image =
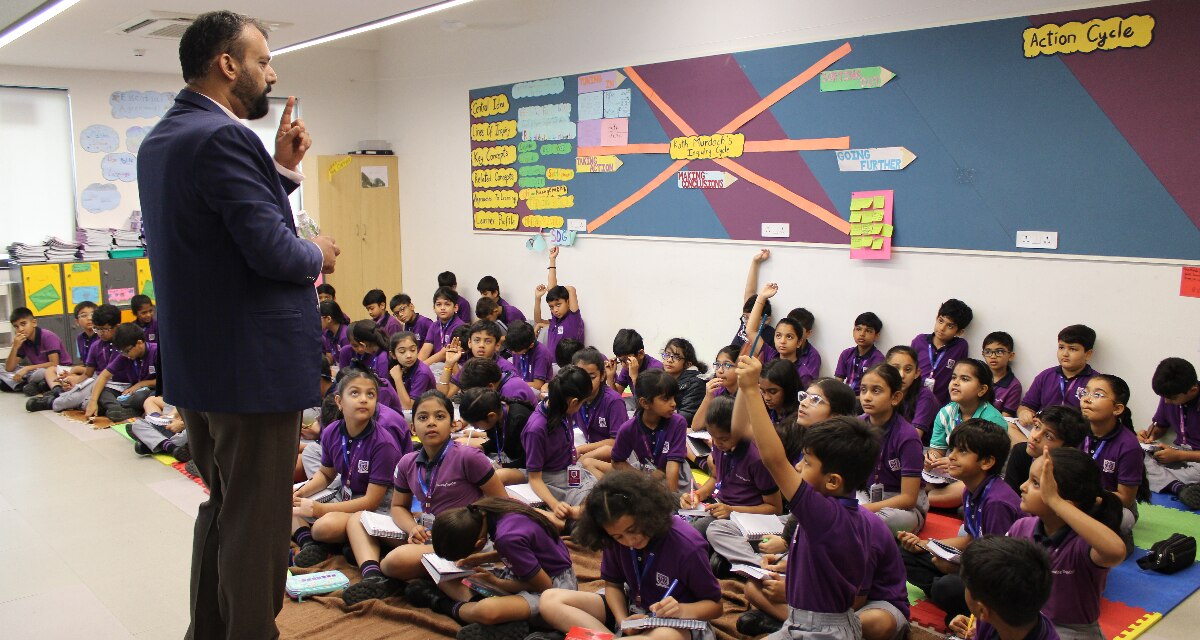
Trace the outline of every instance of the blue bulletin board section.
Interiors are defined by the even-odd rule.
[[[1012,252],[1018,230],[1058,231],[1058,254],[1200,260],[1200,145],[1194,128],[1200,85],[1189,80],[1200,49],[1200,3],[1158,0],[1066,13],[983,22],[598,71],[471,90],[473,227],[524,234],[586,220],[587,234],[747,240],[762,239],[762,223],[788,223],[786,241],[848,244],[852,192],[893,190],[894,246]],[[1071,23],[1124,26],[1135,15],[1146,30],[1146,43],[1085,52],[1055,52],[1027,57],[1029,30],[1050,25],[1066,34]],[[838,150],[901,148],[916,156],[901,170],[859,171],[839,166]],[[823,72],[877,68],[895,75],[870,88],[822,91]],[[703,155],[733,135],[743,135],[737,155]]]

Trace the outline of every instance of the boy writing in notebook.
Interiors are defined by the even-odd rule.
[[[1189,509],[1200,510],[1200,384],[1195,367],[1184,359],[1171,357],[1159,362],[1152,379],[1152,388],[1155,394],[1160,396],[1160,402],[1149,427],[1139,434],[1139,441],[1154,448],[1146,453],[1145,472],[1153,491],[1177,495]],[[1157,441],[1173,429],[1176,434],[1174,446],[1162,445]]]

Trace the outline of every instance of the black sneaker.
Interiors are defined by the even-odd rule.
[[[26,410],[29,412],[36,412],[40,411],[51,410],[54,396],[48,394],[41,396],[29,398],[26,403]]]
[[[751,609],[737,618],[736,629],[740,634],[747,636],[759,636],[769,634],[782,629],[782,622],[776,620],[763,612],[756,609]]]
[[[432,581],[423,579],[409,582],[404,593],[404,597],[413,607],[430,608],[433,603],[436,596],[441,595],[440,591]]]
[[[457,640],[524,640],[529,633],[529,626],[527,621],[515,621],[494,625],[484,625],[476,623],[469,624],[460,629],[456,636]]]
[[[190,447],[187,443],[177,446],[171,451],[171,455],[179,462],[189,462],[191,459]]]
[[[714,552],[710,557],[710,566],[715,576],[719,579],[727,579],[732,577],[732,564],[725,558]]]
[[[374,574],[347,588],[343,591],[342,596],[346,604],[350,606],[366,600],[379,599],[401,595],[405,590],[406,582],[389,578],[380,574]]]
[[[141,456],[147,456],[153,454],[152,450],[146,445],[140,441],[134,438],[133,446],[135,453]]]
[[[1186,485],[1179,490],[1178,497],[1181,502],[1191,510],[1200,510],[1200,482]]]
[[[43,380],[38,380],[38,381],[26,383],[22,390],[25,395],[30,397],[37,396],[49,390],[49,385]]]
[[[295,555],[293,560],[293,564],[298,567],[304,568],[313,566],[322,562],[328,558],[329,554],[322,544],[314,541],[306,543]]]
[[[201,477],[198,467],[194,460],[191,460],[186,463],[184,468],[186,472],[192,476],[199,478]]]

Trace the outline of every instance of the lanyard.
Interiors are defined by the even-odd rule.
[[[964,525],[967,531],[974,539],[978,539],[981,535],[981,530],[982,508],[992,484],[996,481],[997,477],[993,476],[985,485],[980,495],[979,504],[973,504],[970,493],[966,493],[963,498],[964,504]]]
[[[884,457],[884,451],[882,447],[886,445],[886,441],[889,437],[896,417],[895,411],[881,431],[883,435],[881,442],[881,447],[874,473],[874,480],[873,484],[881,484],[880,480],[882,473],[882,468],[887,462]]]
[[[349,444],[353,438],[348,438],[347,434],[342,433],[342,446],[343,458],[346,471],[343,485],[346,489],[352,491],[351,487],[354,468],[351,464],[351,458],[357,460],[359,451],[363,443],[363,439],[359,439],[355,443],[353,455],[352,457]],[[345,423],[343,422],[342,428],[345,429]],[[364,431],[370,428],[370,423],[367,427]]]
[[[1062,400],[1062,404],[1068,404],[1068,391],[1072,390],[1079,377],[1079,374],[1069,380],[1066,377],[1062,372],[1060,367],[1059,376],[1059,383]]]
[[[444,323],[439,322],[440,338],[443,349],[447,346],[450,341],[450,336],[447,332],[448,328],[454,321],[456,317],[451,317],[451,319]]]
[[[630,586],[634,593],[636,603],[640,606],[642,602],[641,594],[643,585],[650,572],[656,558],[655,552],[648,553],[644,568],[639,561],[637,552],[630,547],[629,552],[633,564],[636,582]]]
[[[1180,404],[1179,409],[1180,417],[1178,431],[1178,440],[1186,443],[1187,413],[1185,405]]]
[[[528,381],[531,368],[530,357],[527,352],[526,354],[518,354],[518,366],[522,375],[522,378]]]
[[[660,418],[660,423],[653,437],[654,439],[654,443],[652,449],[651,447],[649,438],[644,437],[643,441],[649,450],[648,455],[649,462],[657,466],[655,459],[663,440],[665,437],[665,425],[661,424],[663,422]]]
[[[848,376],[851,388],[856,387],[856,382],[858,381],[858,377],[862,375],[860,369],[866,360],[869,354],[860,356],[856,348],[852,358],[852,366]]]
[[[929,360],[931,367],[928,377],[930,378],[934,378],[938,369],[948,350],[948,344],[940,350],[935,361],[934,357],[935,351],[931,340],[927,346]]]
[[[505,442],[507,425],[508,407],[504,405],[502,412],[502,418],[493,430],[496,432],[496,445],[498,458],[503,456],[505,449]]]
[[[443,447],[436,460],[430,473],[429,481],[427,484],[423,476],[424,465],[418,465],[417,470],[417,475],[418,483],[422,491],[425,495],[424,511],[428,512],[432,504],[433,494],[437,487],[436,480],[442,462],[453,442],[447,442]]]
[[[720,491],[723,485],[724,481],[732,471],[734,460],[734,450],[722,454],[722,458],[719,477],[718,477],[714,493],[714,498]]]
[[[1088,435],[1085,439],[1085,449],[1091,456],[1093,460],[1097,460],[1108,443],[1112,438],[1099,439],[1099,445],[1094,452],[1091,450],[1092,444],[1092,437]],[[1119,425],[1115,428],[1121,428]]]

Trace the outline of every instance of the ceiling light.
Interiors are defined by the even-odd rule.
[[[51,0],[29,14],[21,21],[0,34],[0,47],[4,46],[53,18],[79,2],[81,0]]]
[[[272,55],[276,56],[336,40],[361,34],[370,31],[394,25],[406,21],[465,4],[473,0],[446,0],[422,8],[398,14],[294,44],[272,51]]]

